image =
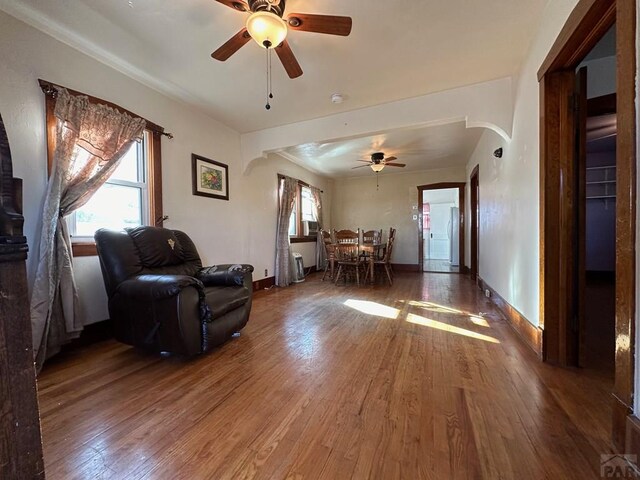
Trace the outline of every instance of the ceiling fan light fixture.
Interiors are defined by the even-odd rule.
[[[246,25],[247,30],[252,38],[263,48],[274,48],[281,44],[285,39],[287,35],[287,25],[285,21],[275,14],[267,11],[258,11],[249,16]]]
[[[383,163],[372,163],[370,166],[373,171],[377,173],[383,170],[385,166],[385,164]]]

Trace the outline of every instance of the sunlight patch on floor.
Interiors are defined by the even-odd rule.
[[[466,316],[473,324],[487,328],[491,328],[488,322],[483,318],[482,314],[475,314],[443,305],[431,302],[408,300],[401,300],[400,302],[410,306],[436,313]]]
[[[467,314],[467,313],[457,309],[438,304],[437,303],[420,301],[411,300],[406,302],[408,305],[421,308],[435,312],[442,313]]]
[[[482,317],[477,315],[469,315],[469,320],[476,325],[488,328],[490,328],[490,326],[488,322]]]
[[[397,319],[401,310],[378,303],[369,301],[367,301],[350,299],[344,302],[344,305],[366,314],[392,319]]]
[[[407,322],[443,331],[485,341],[491,343],[500,343],[500,341],[495,338],[458,327],[410,313],[409,313],[406,319]]]

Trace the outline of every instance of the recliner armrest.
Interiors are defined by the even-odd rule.
[[[172,297],[178,295],[184,288],[192,286],[199,290],[203,290],[203,284],[197,279],[193,277],[185,275],[151,275],[147,274],[134,277],[123,282],[116,288],[116,293],[131,298],[150,299],[160,299]]]
[[[254,268],[252,265],[244,264],[224,264],[220,265],[216,265],[203,268],[196,274],[196,278],[202,282],[206,286],[243,286],[245,281],[245,277],[253,272]]]

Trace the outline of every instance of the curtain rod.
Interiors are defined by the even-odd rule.
[[[290,178],[294,178],[300,184],[307,187],[311,187],[313,186],[301,180],[292,177]],[[285,175],[278,173],[278,178],[281,179],[285,177]],[[324,193],[323,189],[319,191],[322,193]]]
[[[57,97],[58,88],[64,88],[71,94],[75,96],[86,96],[90,102],[95,103],[104,104],[130,116],[142,118],[146,123],[146,128],[153,132],[172,139],[174,138],[173,134],[164,131],[164,128],[118,105],[108,101],[67,88],[51,82],[39,79],[38,82],[44,94],[53,98]]]

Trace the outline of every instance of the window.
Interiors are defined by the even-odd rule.
[[[314,213],[315,209],[314,200],[312,195],[311,190],[308,186],[299,185],[299,193],[301,208],[301,221],[316,221],[315,215]]]
[[[315,209],[313,197],[310,188],[304,184],[299,183],[296,198],[290,219],[289,230],[289,235],[292,237],[304,237],[304,226],[303,222],[316,220],[314,213]]]
[[[298,219],[297,210],[297,205],[298,201],[294,202],[294,206],[290,217],[289,226],[289,236],[296,236],[297,234]]]
[[[95,231],[101,228],[120,230],[126,228],[152,224],[149,209],[149,194],[148,181],[149,173],[152,167],[149,155],[150,150],[151,132],[145,131],[142,142],[135,142],[121,160],[119,166],[108,180],[92,197],[86,204],[71,214],[67,218],[70,234],[74,242],[81,241],[92,241]],[[77,155],[86,155],[87,153],[78,148]]]
[[[74,256],[83,256],[98,255],[93,237],[96,230],[100,228],[120,229],[142,225],[161,225],[164,219],[162,211],[161,148],[160,140],[162,135],[172,138],[163,128],[147,120],[147,128],[141,142],[135,142],[122,159],[117,169],[108,180],[85,205],[67,217]],[[43,80],[38,80],[45,95],[47,138],[48,172],[51,173],[53,158],[56,146],[56,129],[54,85]],[[104,104],[133,116],[137,115],[110,102],[69,89],[70,94],[87,96],[90,102]],[[83,149],[78,148],[75,154],[80,155],[88,155]]]
[[[293,243],[302,242],[309,242],[316,241],[316,234],[305,236],[304,222],[308,221],[312,222],[316,222],[315,211],[315,202],[309,185],[298,180],[298,186],[295,200],[289,223],[289,235]],[[279,176],[279,186],[278,195],[280,196],[282,188],[282,178],[284,177]]]

